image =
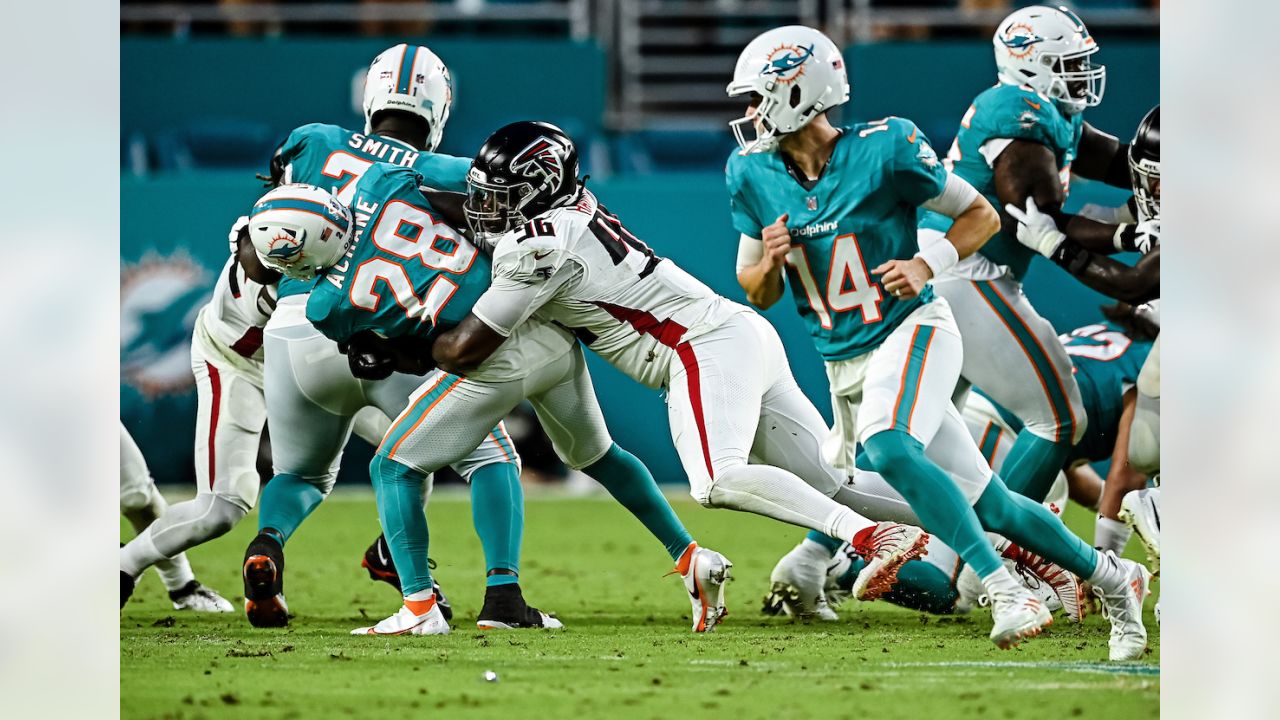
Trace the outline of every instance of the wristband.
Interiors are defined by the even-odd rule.
[[[1064,240],[1055,251],[1050,259],[1073,275],[1078,275],[1089,263],[1091,259],[1091,254],[1088,250],[1071,240]]]
[[[1118,225],[1113,237],[1113,245],[1117,251],[1126,252],[1133,252],[1137,250],[1135,242],[1136,232],[1136,225],[1127,223]]]
[[[914,257],[922,259],[930,268],[935,278],[939,277],[957,264],[959,260],[958,251],[948,237],[944,236],[942,238],[916,253]]]

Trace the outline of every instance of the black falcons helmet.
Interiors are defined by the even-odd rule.
[[[566,204],[576,197],[580,186],[578,152],[571,139],[557,127],[545,122],[521,121],[501,127],[488,138],[473,161],[468,176],[468,197],[464,207],[469,224],[479,236],[501,234],[520,226],[547,210]]]
[[[1159,217],[1160,209],[1160,172],[1159,107],[1158,105],[1147,113],[1139,125],[1129,149],[1129,164],[1132,184],[1139,207],[1147,218]]]

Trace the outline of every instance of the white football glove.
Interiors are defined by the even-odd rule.
[[[1025,211],[1010,203],[1005,206],[1006,212],[1019,222],[1016,234],[1018,241],[1049,259],[1066,239],[1066,235],[1058,229],[1052,217],[1040,212],[1033,198],[1027,197]]]
[[[234,223],[230,231],[228,236],[230,251],[233,256],[238,252],[238,238],[241,232],[247,227],[249,220],[249,216],[240,216]]]
[[[1160,222],[1159,218],[1155,218],[1142,221],[1137,225],[1133,242],[1137,251],[1145,254],[1158,245],[1160,237]]]

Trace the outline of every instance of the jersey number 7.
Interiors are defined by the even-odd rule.
[[[860,310],[864,325],[881,321],[882,315],[879,305],[883,298],[881,288],[870,280],[855,234],[850,233],[834,238],[825,284],[820,285],[813,272],[804,246],[795,246],[785,260],[794,268],[809,304],[824,330],[833,329],[832,314]]]

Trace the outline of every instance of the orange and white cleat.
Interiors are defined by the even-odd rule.
[[[695,544],[690,545],[676,567],[682,578],[692,604],[692,630],[696,633],[713,631],[716,626],[727,614],[724,599],[724,585],[730,578],[731,562],[718,552],[700,547]]]
[[[992,605],[993,627],[989,638],[1001,649],[1010,649],[1025,639],[1039,635],[1047,627],[1052,624],[1052,615],[1042,602],[1021,585],[1015,584],[1006,589],[996,589],[988,594]]]
[[[1087,614],[1086,596],[1080,579],[1066,569],[1011,542],[999,550],[1003,558],[1013,561],[1015,574],[1020,575],[1024,584],[1034,591],[1039,583],[1050,588],[1059,602],[1064,613],[1072,622],[1080,623]]]
[[[854,582],[852,593],[857,600],[868,601],[876,600],[891,590],[896,583],[899,570],[907,562],[927,554],[926,547],[930,538],[929,534],[917,527],[890,522],[882,522],[859,532],[850,543],[854,549],[867,563]]]
[[[1140,659],[1146,651],[1148,634],[1142,616],[1144,601],[1150,591],[1151,573],[1139,563],[1118,557],[1111,551],[1107,551],[1098,562],[1111,563],[1118,572],[1110,587],[1102,587],[1099,582],[1094,585],[1093,592],[1101,599],[1103,616],[1110,622],[1109,657],[1110,661],[1128,661]]]
[[[358,628],[351,631],[351,635],[447,635],[451,629],[433,598],[426,612],[419,614],[403,605],[398,612],[371,627]]]

